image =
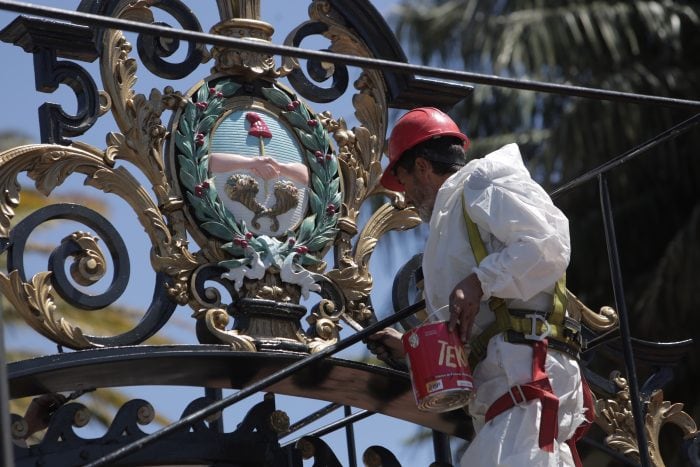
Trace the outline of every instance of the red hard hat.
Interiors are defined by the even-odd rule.
[[[388,149],[389,163],[382,176],[380,182],[385,188],[395,191],[403,191],[404,187],[393,173],[394,166],[405,152],[416,145],[433,138],[447,136],[451,136],[459,138],[463,141],[465,150],[469,145],[469,138],[460,131],[458,126],[447,114],[436,108],[428,107],[414,109],[403,115],[395,125],[390,136]]]

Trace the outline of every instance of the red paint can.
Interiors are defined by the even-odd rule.
[[[442,321],[423,324],[405,333],[402,338],[403,347],[407,357],[413,390],[417,405],[419,410],[434,412],[443,412],[466,406],[473,388],[473,380],[463,345],[456,332],[449,332],[447,322]]]

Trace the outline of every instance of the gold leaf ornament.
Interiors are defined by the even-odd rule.
[[[206,311],[204,319],[208,330],[221,341],[230,344],[233,350],[255,352],[256,348],[254,343],[254,339],[248,336],[240,334],[235,330],[226,330],[225,328],[229,321],[229,317],[226,311],[220,308],[213,308]]]
[[[56,306],[51,294],[53,290],[50,282],[51,272],[41,272],[32,277],[30,284],[22,281],[19,272],[15,270],[8,275],[0,272],[0,290],[3,294],[12,304],[17,312],[33,329],[57,343],[64,346],[75,349],[83,349],[97,346],[85,338],[81,329],[70,325],[64,318],[55,316]]]

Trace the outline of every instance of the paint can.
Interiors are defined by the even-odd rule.
[[[448,323],[444,321],[426,323],[405,333],[402,338],[402,342],[407,358],[414,395],[419,410],[431,412],[444,412],[462,407],[468,403],[473,387],[473,381],[464,347],[457,334],[448,330]]]

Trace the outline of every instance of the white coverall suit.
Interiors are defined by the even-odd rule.
[[[448,320],[449,297],[456,284],[472,272],[478,276],[484,293],[480,310],[475,320],[472,337],[477,335],[495,319],[487,300],[493,296],[505,299],[509,308],[548,311],[552,308],[554,284],[563,276],[569,261],[570,250],[568,220],[546,193],[529,175],[516,144],[509,144],[483,158],[471,161],[442,185],[437,195],[423,258],[424,288],[428,312],[438,310],[438,318]],[[489,340],[486,358],[473,369],[475,394],[469,405],[477,434],[460,462],[462,466],[474,467],[574,466],[572,455],[566,442],[585,419],[581,377],[577,361],[561,352],[548,349],[545,366],[555,395],[559,398],[558,432],[552,453],[538,447],[541,403],[536,399],[511,408],[485,423],[484,416],[491,404],[516,384],[526,384],[532,380],[532,346],[505,342],[501,334]],[[488,254],[478,266],[471,250],[463,214],[463,198],[468,214],[478,227]]]

